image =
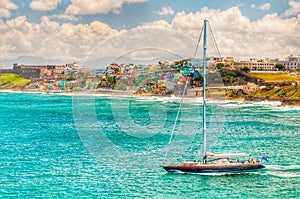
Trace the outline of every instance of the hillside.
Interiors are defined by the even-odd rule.
[[[254,97],[258,97],[277,98],[300,98],[300,85],[291,85],[289,86],[279,87],[269,86],[265,88],[249,94],[248,96]]]
[[[3,74],[1,75],[0,76],[0,89],[10,89],[15,88],[22,87],[30,83],[30,80],[23,78],[18,75],[14,74]]]
[[[245,81],[243,76],[239,74],[235,71],[223,68],[214,73],[208,73],[207,76],[207,80],[208,84],[223,84],[226,86],[232,86],[239,85],[243,85],[247,83],[247,81]],[[202,81],[201,75],[199,79],[200,80]]]
[[[276,82],[293,81],[298,80],[300,79],[295,76],[288,74],[282,74],[266,73],[251,73],[251,75],[264,80],[267,82]]]

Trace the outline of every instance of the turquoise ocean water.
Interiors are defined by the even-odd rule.
[[[0,198],[7,198],[234,198],[300,198],[300,109],[235,103],[208,104],[208,150],[214,152],[246,152],[259,159],[265,151],[271,158],[267,164],[267,169],[239,175],[211,176],[176,174],[168,174],[159,166],[163,161],[179,105],[176,101],[164,98],[145,98],[103,97],[72,96],[18,93],[0,93]],[[176,126],[174,139],[170,145],[166,162],[174,162],[199,160],[201,145],[201,105],[195,100],[185,100]]]

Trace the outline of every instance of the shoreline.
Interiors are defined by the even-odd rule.
[[[18,93],[41,94],[57,95],[74,96],[84,96],[107,97],[111,97],[113,96],[118,97],[148,99],[160,98],[165,99],[168,101],[179,101],[181,98],[181,96],[169,95],[165,96],[161,95],[134,95],[133,92],[128,91],[110,90],[96,90],[74,91],[62,91],[58,92],[52,91],[34,90],[26,89],[22,90],[16,89],[0,89],[0,93]],[[223,100],[216,100],[208,99],[208,103],[213,102],[219,102],[223,103],[234,102],[238,102],[247,104],[248,103],[256,105],[271,105],[279,107],[300,107],[300,99],[280,98],[256,97],[237,97],[235,98],[231,97],[227,97]],[[183,98],[185,101],[188,100],[200,102],[201,97],[195,96],[188,96]]]

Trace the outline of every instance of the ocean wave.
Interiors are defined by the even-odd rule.
[[[300,177],[300,165],[291,165],[287,166],[273,165],[266,165],[267,172],[264,174],[269,175],[270,175],[278,177],[289,178],[296,178]]]
[[[298,106],[281,106],[279,107],[273,107],[272,109],[276,111],[284,112],[295,111],[300,111],[300,107]]]
[[[291,165],[287,166],[275,165],[266,165],[266,167],[268,170],[277,171],[287,171],[292,170],[299,171],[300,173],[300,165]]]
[[[280,106],[282,103],[279,101],[262,101],[253,103],[254,105],[258,105],[271,106]]]
[[[247,107],[255,107],[255,105],[254,104],[244,103],[232,104],[234,103],[227,103],[229,104],[219,105],[226,108],[232,108]]]
[[[245,102],[240,102],[224,101],[227,103],[218,105],[225,108],[234,108],[255,107],[259,108],[260,107],[264,108],[262,107],[268,108],[275,111],[284,112],[296,111],[300,111],[300,107],[298,106],[283,106],[282,107],[281,102],[277,101],[272,102],[270,101],[257,102],[253,103]]]
[[[291,178],[298,178],[300,177],[300,173],[298,172],[282,172],[278,171],[274,172],[276,171],[270,171],[272,172],[267,172],[268,175],[276,176],[276,177]]]

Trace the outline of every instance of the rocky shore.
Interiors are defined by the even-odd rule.
[[[286,97],[278,98],[280,97],[275,98],[269,97],[258,97],[248,96],[244,98],[244,101],[249,102],[260,102],[264,101],[275,102],[281,102],[281,105],[284,106],[300,106],[300,98],[290,98]]]

